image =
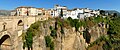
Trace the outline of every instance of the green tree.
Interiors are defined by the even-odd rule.
[[[103,15],[105,15],[105,11],[104,10],[100,10],[100,14]]]
[[[58,20],[56,17],[55,26],[55,30],[57,30]]]
[[[53,30],[53,27],[51,26],[48,28],[51,30]]]
[[[67,20],[69,20],[69,21],[73,19],[70,17],[68,17]]]
[[[60,18],[63,17],[63,9],[61,7]]]
[[[76,33],[78,31],[80,26],[81,26],[81,23],[79,22],[77,22],[75,27]]]
[[[25,38],[25,42],[28,49],[29,50],[31,49],[32,50],[33,39],[33,35],[32,28],[31,28],[27,30]]]
[[[83,36],[86,42],[89,43],[90,43],[91,36],[89,32],[88,33],[88,28],[85,29],[87,30],[83,31]]]
[[[50,47],[52,40],[50,36],[45,36],[46,46],[46,47]]]
[[[63,26],[61,24],[61,32],[60,30],[61,34],[64,34]]]
[[[50,50],[54,50],[54,42],[52,42],[50,46]]]
[[[101,22],[103,22],[103,17],[99,16],[98,16],[94,18],[94,22],[97,24]]]
[[[57,37],[57,34],[56,29],[54,29],[51,25],[49,28],[51,31],[50,36],[54,37],[53,38]]]
[[[75,19],[73,20],[74,24],[75,30],[77,33],[79,26],[80,28],[80,24],[78,19]]]
[[[32,50],[33,38],[35,35],[39,30],[39,26],[40,26],[39,22],[40,21],[36,22],[30,26],[27,30],[27,31],[23,37],[22,36],[23,40],[23,48],[24,50],[26,46],[28,49],[29,50],[31,49]]]
[[[113,13],[113,16],[114,18],[117,17],[117,13]]]
[[[53,38],[57,37],[57,34],[55,29],[53,29],[52,31],[51,29],[51,34],[50,34]]]

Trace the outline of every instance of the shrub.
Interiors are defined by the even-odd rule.
[[[53,29],[51,25],[49,28],[51,31]]]
[[[54,50],[54,42],[52,42],[50,46],[50,50]]]
[[[75,27],[76,29],[77,32],[78,30],[81,25],[81,23],[79,22],[77,22]]]
[[[39,22],[40,21],[36,22],[30,26],[32,28],[38,30],[39,26],[40,26]]]
[[[63,26],[61,26],[61,32],[60,30],[61,34],[64,34]]]
[[[57,34],[55,29],[53,29],[52,31],[51,29],[51,34],[50,34],[53,38],[57,37]]]
[[[73,19],[70,17],[68,17],[67,20],[69,20],[69,21]]]
[[[45,36],[46,47],[50,47],[52,40],[50,36]]]
[[[89,43],[90,43],[91,36],[89,32],[88,33],[88,29],[87,28],[84,32],[83,30],[83,36],[86,42]]]

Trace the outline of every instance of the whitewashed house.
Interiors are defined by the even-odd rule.
[[[12,17],[13,15],[20,16],[34,16],[38,15],[37,10],[37,8],[33,7],[21,6],[22,7],[18,7],[13,11],[15,12],[11,12]]]
[[[82,18],[83,17],[82,13],[83,15],[83,9],[75,8],[76,9],[68,10],[67,16],[65,17],[70,17],[74,19],[78,19],[79,17]]]
[[[75,8],[70,11],[68,9],[67,17],[70,17],[74,19],[83,19],[87,17],[96,16],[100,14],[98,10],[92,10],[88,8]]]
[[[53,9],[49,9],[51,10],[51,13],[52,17],[59,17],[61,12],[61,8],[63,12],[63,17],[66,17],[67,13],[67,7],[65,6],[55,5]]]
[[[29,8],[28,9],[28,15],[31,16],[37,16],[38,15],[37,8],[31,7]]]

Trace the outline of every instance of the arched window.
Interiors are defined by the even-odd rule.
[[[3,25],[3,30],[6,30],[6,24],[8,23],[4,22]]]
[[[21,20],[19,20],[17,25],[19,26],[23,26],[23,21]]]

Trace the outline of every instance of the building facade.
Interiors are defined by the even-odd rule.
[[[67,13],[67,7],[65,6],[55,5],[54,8],[48,10],[52,10],[51,11],[50,13],[52,17],[59,17],[61,12],[61,8],[63,12],[63,17],[66,17]]]
[[[71,10],[66,11],[69,13],[67,13],[67,17],[70,17],[74,19],[84,19],[86,17],[96,16],[100,14],[98,10],[94,10],[87,8],[75,8]]]
[[[69,9],[65,6],[55,5],[54,8],[49,9],[47,10],[43,8],[39,8],[31,7],[24,6],[18,7],[13,11],[11,13],[12,16],[42,16],[46,17],[46,16],[51,18],[52,17],[60,17],[61,11],[63,11],[63,17],[66,18],[70,17],[74,19],[83,19],[87,17],[96,16],[100,14],[100,11],[98,10],[94,10],[87,8],[79,8]]]

